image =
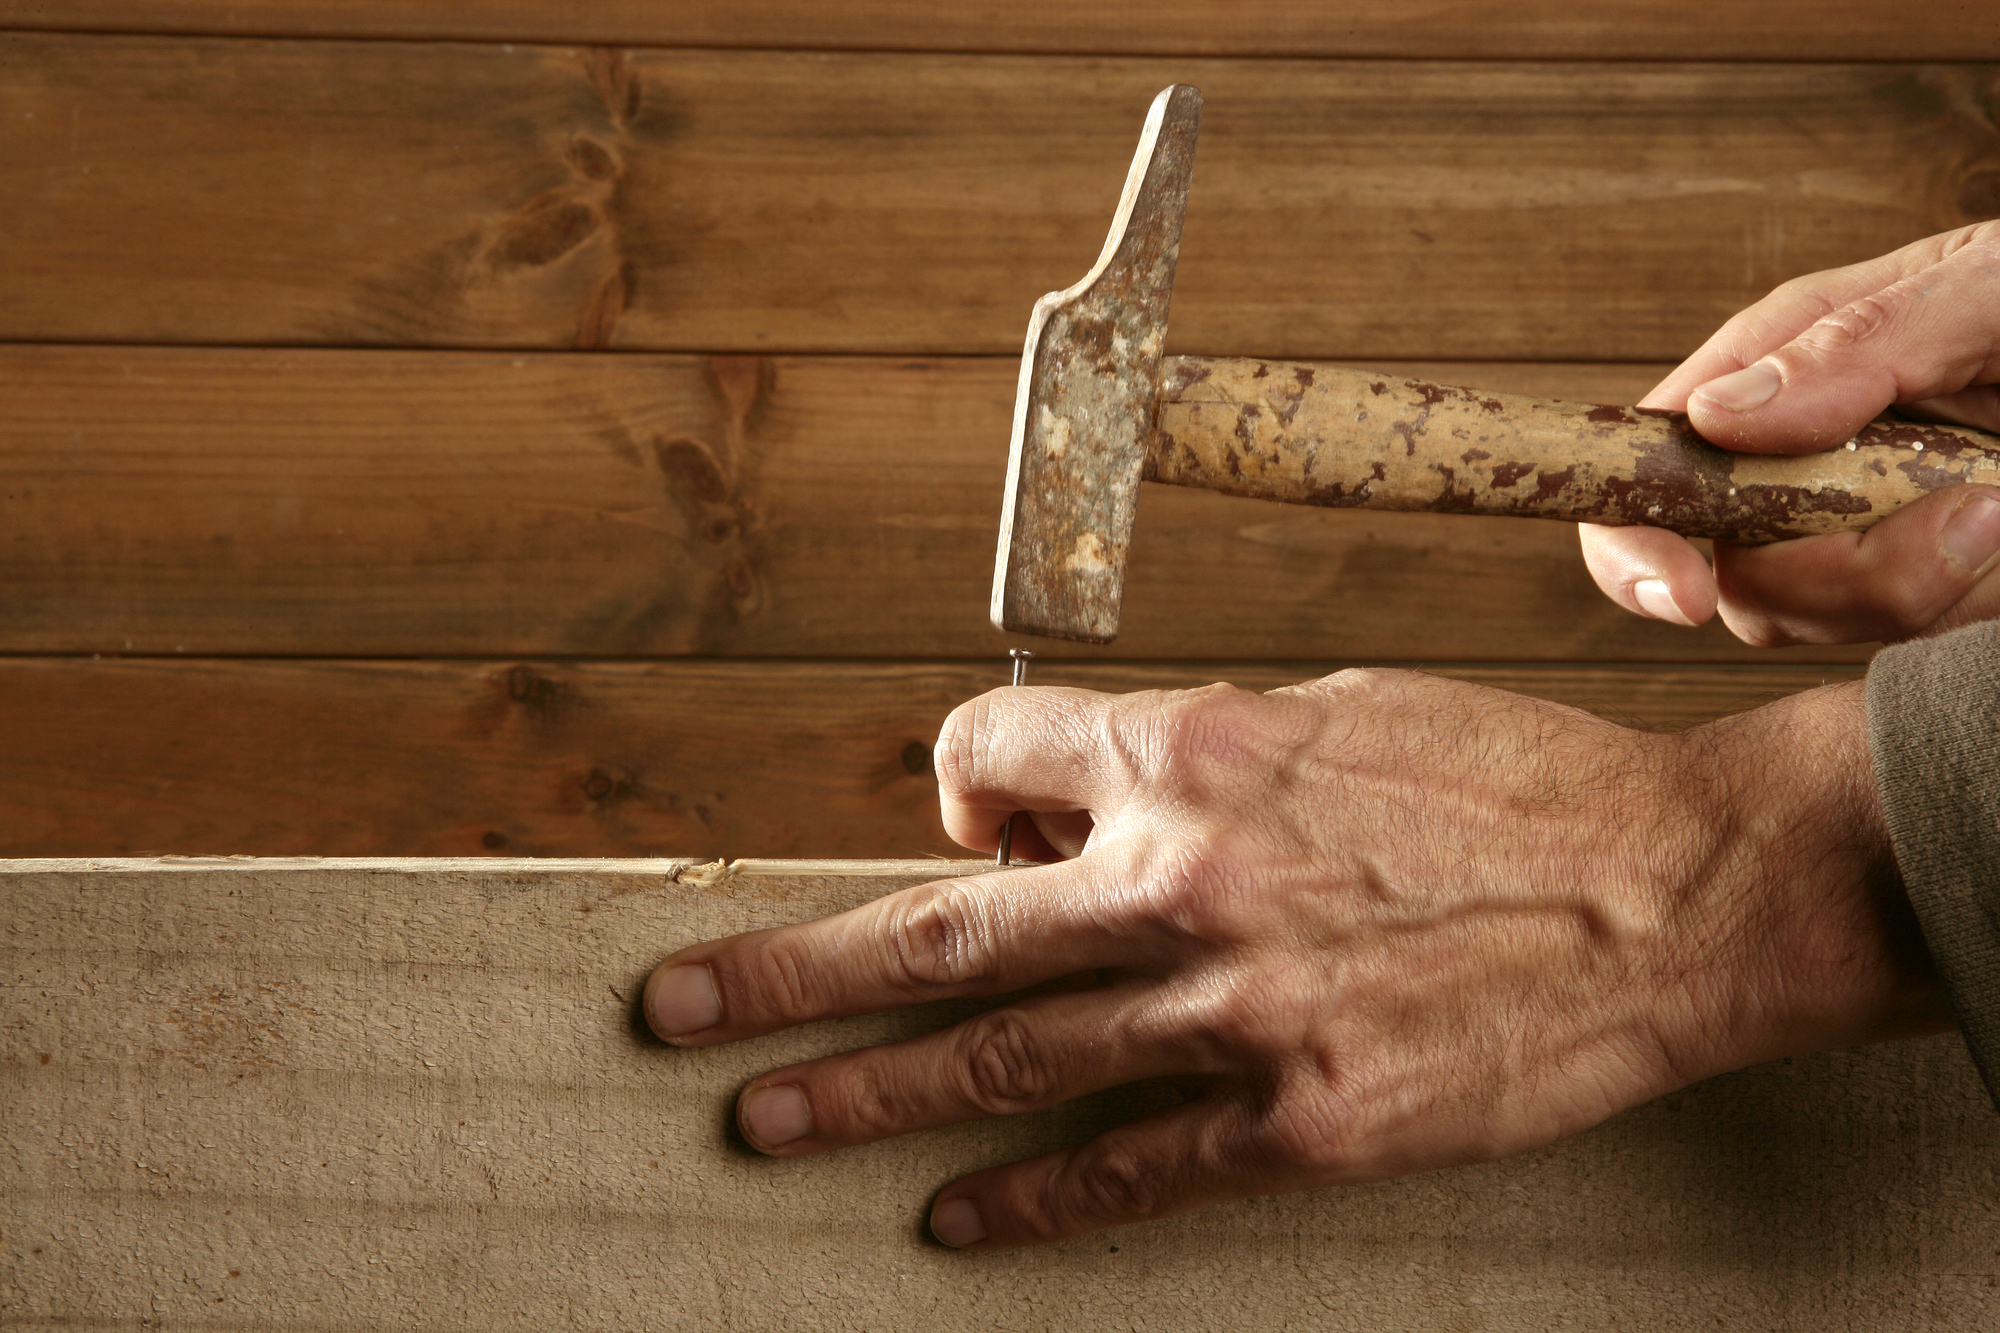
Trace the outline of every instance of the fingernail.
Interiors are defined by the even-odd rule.
[[[758,1147],[775,1148],[804,1137],[812,1129],[812,1116],[808,1099],[796,1085],[781,1085],[759,1089],[750,1094],[743,1103],[741,1117],[746,1136]]]
[[[1776,396],[1783,382],[1776,367],[1762,361],[1712,381],[1696,390],[1694,396],[1705,398],[1727,410],[1739,413],[1751,411],[1764,405]]]
[[[958,1198],[943,1201],[934,1208],[931,1219],[931,1228],[935,1237],[948,1246],[961,1247],[975,1243],[986,1238],[986,1229],[975,1205],[969,1199]]]
[[[721,1017],[721,1002],[711,969],[704,965],[682,965],[670,969],[653,986],[648,1005],[649,1020],[656,1034],[669,1039],[694,1033],[715,1025]]]
[[[1636,582],[1632,588],[1635,599],[1646,613],[1658,619],[1685,626],[1692,626],[1693,622],[1682,612],[1673,598],[1667,582],[1657,579],[1649,579]]]
[[[2000,501],[1985,493],[1972,493],[1962,501],[1939,535],[1939,550],[1947,560],[1964,566],[1975,573],[1982,573],[2000,554]]]

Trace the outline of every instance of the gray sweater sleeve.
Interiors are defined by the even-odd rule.
[[[1897,863],[1920,926],[1952,1001],[1963,1033],[1989,1091],[2000,1104],[2000,622],[1988,622],[1883,650],[1874,658],[1867,679],[1869,727],[1875,774]]]

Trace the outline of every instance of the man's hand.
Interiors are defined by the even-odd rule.
[[[1906,414],[2000,431],[2000,223],[1984,223],[1920,241],[1881,259],[1797,278],[1734,318],[1641,402],[1640,406],[1687,411],[1695,428],[1713,443],[1745,452],[1795,454],[1835,448],[1892,404]],[[1628,610],[1676,623],[1702,624],[1717,612],[1740,639],[1760,646],[1904,639],[2000,614],[2000,488],[1969,484],[1929,496],[1860,534],[1826,535],[1752,548],[1717,542],[1713,572],[1689,542],[1661,529],[1581,527],[1584,558],[1599,587]]]
[[[1694,1079],[1776,1055],[1936,1028],[1948,1021],[1921,945],[1905,922],[1867,758],[1859,684],[1825,688],[1681,736],[1638,734],[1572,709],[1415,673],[1353,671],[1259,697],[1220,686],[1190,693],[1111,696],[1054,688],[998,690],[954,712],[936,748],[946,827],[964,845],[990,850],[1009,811],[1037,812],[1015,847],[1070,859],[907,890],[837,917],[693,946],[664,961],[647,983],[646,1014],[662,1038],[691,1047],[734,1041],[803,1022],[949,997],[998,996],[1068,979],[919,1040],[823,1058],[760,1076],[740,1094],[738,1121],[751,1144],[777,1156],[818,1152],[983,1116],[1026,1111],[1136,1079],[1178,1080],[1189,1100],[1068,1151],[981,1172],[948,1185],[932,1204],[933,1232],[950,1245],[994,1248],[1050,1241],[1234,1197],[1362,1181],[1498,1157],[1557,1139]]]

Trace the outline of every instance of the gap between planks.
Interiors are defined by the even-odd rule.
[[[547,875],[585,873],[656,875],[668,883],[710,887],[738,878],[855,877],[904,877],[934,874],[941,878],[985,873],[999,868],[992,859],[904,858],[812,858],[429,857],[197,856],[0,858],[0,875],[99,873],[325,871],[379,872],[402,875],[442,875],[455,873]]]

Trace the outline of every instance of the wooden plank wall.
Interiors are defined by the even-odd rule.
[[[1785,279],[2000,212],[2000,20],[1984,5],[1587,3],[1294,5],[1193,0],[983,8],[908,0],[637,3],[0,0],[0,586],[0,854],[939,855],[926,746],[949,706],[1003,676],[984,610],[1017,347],[1032,298],[1079,276],[1098,249],[1149,95],[1174,79],[1201,85],[1209,100],[1168,349],[1332,359],[1546,394],[1629,403],[1726,316]],[[1120,688],[1230,680],[1256,688],[1362,661],[1423,664],[1657,725],[1679,725],[1859,669],[1866,648],[1768,652],[1627,617],[1595,594],[1562,526],[1453,517],[1315,513],[1147,487],[1123,639],[1105,651],[1046,645],[1042,679]]]

